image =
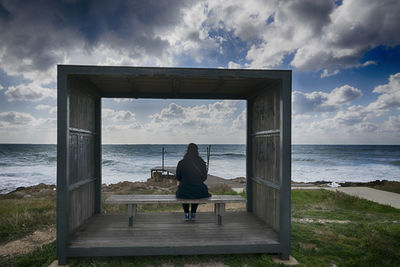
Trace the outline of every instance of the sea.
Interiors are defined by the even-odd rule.
[[[377,180],[384,180],[400,181],[400,145],[292,145],[292,180],[299,182],[329,181],[337,183],[344,182],[365,182]],[[138,145],[102,145],[102,182],[108,184],[117,183],[123,181],[146,181],[150,176],[150,168],[162,165],[162,151],[164,147],[164,166],[175,166],[185,153],[186,145]],[[17,188],[35,185],[40,183],[51,184],[56,184],[56,145],[28,144],[0,144],[0,193],[7,193]],[[246,167],[246,145],[228,144],[212,144],[209,163],[209,173],[213,175],[228,179],[239,177],[245,177]],[[205,161],[207,157],[207,145],[199,145],[200,154]]]

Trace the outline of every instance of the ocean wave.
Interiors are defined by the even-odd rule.
[[[246,154],[240,153],[221,153],[213,154],[211,153],[210,157],[216,156],[217,157],[237,157],[241,158],[246,157]]]
[[[311,158],[293,158],[292,161],[297,162],[316,162],[316,160]]]
[[[108,160],[102,160],[102,165],[105,166],[112,166],[116,165],[119,161],[107,159]]]
[[[0,177],[17,177],[17,174],[15,173],[0,173]]]
[[[55,156],[48,156],[47,159],[48,162],[56,162],[57,161],[57,157]]]
[[[400,166],[400,160],[394,160],[396,161],[391,161],[390,163],[391,165]]]

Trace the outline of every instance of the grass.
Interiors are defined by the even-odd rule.
[[[400,215],[399,210],[388,206],[381,205],[365,200],[349,196],[339,192],[333,192],[322,190],[293,190],[292,195],[292,218],[301,218],[341,220],[348,220],[352,222],[346,224],[332,223],[323,224],[319,223],[292,223],[292,255],[305,266],[328,266],[333,263],[339,266],[397,266],[400,261]]]
[[[400,262],[400,210],[343,194],[322,190],[292,190],[292,219],[315,219],[346,220],[351,222],[346,224],[334,223],[306,223],[292,222],[291,254],[302,264],[299,266],[328,266],[332,264],[339,266],[398,266]],[[217,263],[223,263],[229,266],[278,266],[272,262],[270,255],[264,254],[253,255],[246,254],[244,255],[218,255],[184,256],[130,257],[96,258],[79,258],[70,260],[70,266],[159,266],[166,264],[173,266],[183,266],[187,264],[196,264],[204,266]],[[0,227],[3,240],[10,240],[20,237],[49,222],[54,222],[55,210],[54,198],[50,201],[43,198],[29,199],[0,199]],[[0,258],[0,266],[46,266],[55,259],[55,246],[54,242],[26,255],[13,257]],[[180,207],[169,206],[149,207],[149,210],[166,210]],[[24,230],[21,223],[29,226],[29,230]]]
[[[392,207],[375,203],[367,200],[361,199],[339,192],[333,192],[320,189],[321,190],[294,190],[292,193],[292,218],[330,219],[333,220],[349,220],[355,222],[361,222],[380,223],[384,221],[400,220],[399,210]]]
[[[55,225],[56,219],[56,203],[55,196],[47,196],[49,197],[16,198],[0,199],[0,244],[14,240],[22,237],[46,226]]]

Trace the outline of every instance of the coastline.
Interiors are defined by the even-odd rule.
[[[175,193],[177,186],[177,181],[173,179],[164,178],[160,181],[156,181],[154,178],[150,178],[143,182],[137,182],[123,181],[112,184],[102,184],[102,192],[127,192],[131,191],[135,193],[140,193],[140,191],[153,191],[154,194],[161,193]],[[330,181],[304,182],[291,181],[292,187],[319,187],[323,188],[330,187],[370,187],[375,189],[398,193],[400,194],[400,181],[377,180],[368,182],[353,182],[335,183]],[[56,185],[51,184],[40,183],[32,186],[19,187],[14,190],[7,193],[0,193],[0,199],[11,197],[19,198],[42,197],[54,195],[56,194]],[[239,177],[231,179],[226,179],[211,175],[209,175],[205,183],[209,187],[210,191],[220,192],[227,191],[245,192],[246,180],[244,177]]]

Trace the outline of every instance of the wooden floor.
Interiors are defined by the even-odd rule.
[[[174,249],[191,247],[195,248],[208,247],[232,246],[245,247],[260,246],[264,247],[270,245],[274,246],[279,245],[278,235],[269,227],[251,213],[243,212],[227,212],[223,218],[223,225],[217,225],[214,213],[198,213],[197,218],[195,222],[184,222],[183,217],[183,213],[171,212],[167,213],[161,212],[157,213],[139,213],[135,219],[132,229],[128,227],[128,219],[126,215],[97,215],[90,220],[85,227],[75,234],[70,243],[69,247],[71,251],[88,248],[130,248],[132,252],[136,248],[140,249],[149,248],[151,249],[164,248]],[[198,249],[196,251],[202,251]]]

